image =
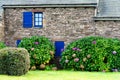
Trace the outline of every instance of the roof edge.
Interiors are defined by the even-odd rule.
[[[99,17],[95,16],[97,17],[93,17],[93,20],[96,21],[120,21],[120,16],[108,16],[104,17],[106,16],[102,17],[103,16]]]
[[[2,5],[3,8],[29,8],[42,7],[96,7],[97,5],[97,3],[83,3],[79,4],[20,4],[12,5],[6,4],[8,5]]]

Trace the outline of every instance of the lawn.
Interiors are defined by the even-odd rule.
[[[29,71],[26,75],[20,76],[14,76],[0,75],[0,80],[120,80],[120,73],[118,72],[84,72],[76,71],[78,72],[72,71]]]

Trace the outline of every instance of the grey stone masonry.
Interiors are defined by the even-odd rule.
[[[66,44],[68,44],[73,41],[79,38],[81,38],[87,36],[97,36],[114,37],[120,38],[120,23],[119,21],[113,22],[115,21],[99,21],[95,22],[92,17],[94,16],[95,8],[32,8],[13,8],[15,9],[9,8],[4,10],[5,34],[5,42],[8,42],[9,44],[9,46],[16,46],[15,41],[24,37],[28,37],[36,35],[42,35],[47,37],[53,40],[54,41],[58,40],[62,40],[65,41]],[[23,28],[23,18],[22,13],[25,11],[36,11],[34,10],[39,11],[43,11],[43,28]]]
[[[18,39],[22,39],[24,37],[28,37],[36,35],[43,35],[55,41],[56,40],[63,40],[67,43],[68,43],[79,38],[90,35],[95,35],[95,28],[92,20],[92,16],[94,16],[94,8],[39,8],[31,9],[29,8],[23,9],[19,8],[21,9],[5,9],[4,17],[5,21],[5,41],[10,43],[10,46],[15,46],[15,41]],[[34,11],[32,10],[43,11],[44,18],[43,19],[43,28],[23,28],[22,21],[23,23],[23,18],[22,13],[25,11]]]
[[[0,41],[4,41],[4,24],[2,18],[0,20]]]

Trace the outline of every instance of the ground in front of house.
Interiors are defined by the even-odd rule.
[[[74,71],[29,71],[26,75],[20,76],[14,76],[0,75],[0,80],[120,80],[120,73],[118,72],[88,72]]]

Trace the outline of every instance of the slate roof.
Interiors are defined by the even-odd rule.
[[[48,6],[49,4],[49,8],[51,6],[52,7],[54,5],[59,6],[57,5],[61,6],[60,5],[66,6],[70,4],[73,6],[75,5],[79,6],[79,4],[93,4],[96,5],[97,3],[96,4],[97,0],[0,0],[0,13],[3,11],[1,6],[4,5],[8,5],[12,7],[13,7],[13,4],[16,8],[16,6],[25,7],[29,5],[33,5],[31,7],[36,5],[40,6],[47,5]],[[84,6],[86,5],[82,5]]]
[[[120,20],[120,0],[99,0],[97,11],[97,14],[95,18],[97,21],[97,19],[100,20]]]
[[[97,4],[97,0],[23,0],[25,1],[21,0],[14,1],[12,0],[1,0],[0,4],[1,2],[4,8],[5,7],[29,7],[27,6],[32,7],[82,7],[80,6],[84,7],[82,6],[95,7]]]
[[[73,6],[71,7],[75,6],[76,6],[76,7],[81,5],[82,6],[91,5],[89,6],[93,5],[95,7],[98,2],[96,13],[96,17],[95,15],[94,20],[120,20],[120,0],[0,0],[0,6],[5,5],[3,6],[9,7],[13,7],[11,6],[17,7],[15,6],[25,7],[31,5],[31,7],[36,6],[34,5],[41,6],[45,5],[48,6],[49,4],[49,7],[53,7],[53,5],[61,7],[64,6],[69,6],[67,7]],[[2,7],[0,7],[0,14],[2,11]]]
[[[17,4],[75,4],[88,3],[95,3],[98,1],[96,0],[0,0],[0,3],[3,4],[8,4],[12,5]]]

